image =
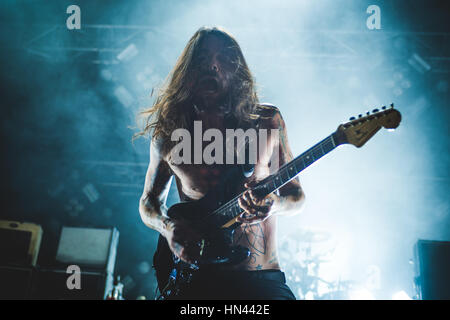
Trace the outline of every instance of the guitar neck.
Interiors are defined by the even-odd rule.
[[[267,177],[261,181],[254,187],[252,188],[259,196],[265,196],[277,190],[296,177],[299,173],[319,159],[337,147],[336,133],[333,133],[291,161],[281,166],[277,172]],[[213,214],[219,214],[227,216],[227,218],[233,219],[243,212],[239,205],[238,200],[242,194],[240,194],[217,209]]]
[[[296,177],[299,173],[319,159],[337,147],[333,134],[332,134],[321,141],[294,159],[280,167],[277,173],[269,176],[257,184],[255,188],[257,193],[263,196],[267,195],[277,190]]]

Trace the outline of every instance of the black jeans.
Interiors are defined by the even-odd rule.
[[[295,296],[286,284],[284,273],[279,270],[241,271],[211,271],[198,271],[194,276],[192,281],[177,299],[212,300],[295,300]]]

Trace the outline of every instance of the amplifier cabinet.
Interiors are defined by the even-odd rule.
[[[31,288],[33,275],[34,273],[34,268],[30,267],[0,266],[0,300],[11,299],[29,299],[29,292]]]
[[[29,297],[32,299],[57,300],[101,300],[105,299],[107,294],[113,289],[113,275],[96,271],[85,270],[81,269],[80,280],[80,289],[75,288],[69,289],[67,283],[67,279],[74,273],[68,273],[63,269],[41,269],[34,274]]]
[[[420,298],[426,300],[450,300],[450,242],[444,241],[418,240],[415,249],[416,283],[417,284]]]
[[[23,299],[50,300],[103,300],[113,288],[113,278],[112,274],[90,270],[85,270],[81,269],[80,278],[80,287],[71,289],[67,284],[69,278],[74,273],[68,273],[63,269],[46,269],[31,267],[26,268],[9,266],[0,266],[0,300]]]
[[[56,261],[60,264],[65,266],[73,264],[92,270],[96,270],[108,273],[113,273],[115,265],[119,235],[119,231],[115,228],[93,228],[71,227],[64,226],[62,229],[56,256]]]
[[[16,221],[0,220],[0,265],[31,266],[35,266],[37,261],[40,246],[43,232],[41,226],[33,223],[19,222]]]

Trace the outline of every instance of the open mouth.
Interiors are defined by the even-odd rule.
[[[199,83],[199,87],[202,91],[207,92],[217,92],[219,89],[219,84],[217,80],[215,78],[211,77],[204,77],[206,78],[202,78]]]

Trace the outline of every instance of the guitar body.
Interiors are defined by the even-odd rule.
[[[194,272],[199,269],[219,265],[227,265],[237,264],[248,258],[250,252],[247,248],[239,246],[233,246],[233,237],[234,229],[240,224],[236,224],[226,228],[221,227],[229,221],[229,217],[213,213],[216,209],[236,195],[237,191],[242,191],[245,177],[249,174],[243,171],[243,166],[236,165],[228,169],[221,182],[200,200],[178,203],[170,207],[167,213],[168,217],[174,219],[186,219],[191,225],[205,239],[199,245],[201,249],[201,256],[195,264],[188,264],[173,255],[165,238],[159,235],[158,244],[153,260],[159,290],[165,298],[176,297],[178,291],[182,290],[184,285],[188,285]],[[172,281],[172,288],[168,289],[168,283]],[[242,186],[241,190],[235,187]]]

